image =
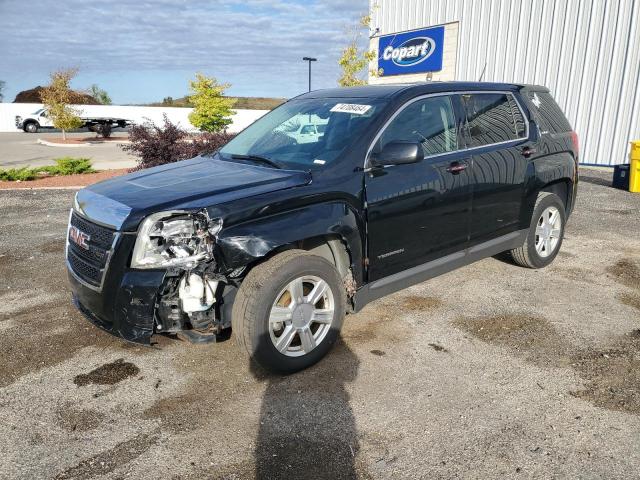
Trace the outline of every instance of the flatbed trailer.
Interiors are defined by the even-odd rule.
[[[15,124],[17,128],[29,133],[36,133],[41,129],[55,128],[45,108],[41,108],[29,116],[24,118],[20,116],[15,116]],[[81,116],[83,123],[82,128],[87,128],[91,131],[101,133],[104,128],[124,128],[134,123],[130,120],[118,117],[102,116]]]

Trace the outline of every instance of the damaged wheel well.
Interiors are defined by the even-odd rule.
[[[323,235],[309,238],[286,244],[272,250],[254,262],[226,273],[196,269],[177,272],[166,279],[156,310],[158,318],[158,331],[169,332],[180,332],[190,329],[197,330],[196,334],[202,336],[201,332],[217,334],[231,326],[232,309],[236,294],[248,272],[257,266],[266,262],[279,253],[287,250],[296,249],[304,250],[325,259],[334,265],[343,282],[348,296],[352,297],[356,290],[356,285],[351,268],[351,256],[345,241],[338,235]],[[185,309],[185,305],[189,305],[189,309]]]
[[[253,265],[248,268],[249,270],[257,265],[268,260],[277,254],[287,250],[296,249],[304,250],[326,259],[334,265],[342,277],[348,275],[351,267],[351,256],[345,243],[338,235],[327,235],[309,238],[285,245],[275,249],[270,252]]]

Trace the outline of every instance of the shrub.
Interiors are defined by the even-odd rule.
[[[225,132],[218,132],[216,133],[206,132],[198,135],[184,145],[184,152],[185,158],[192,158],[199,155],[210,155],[222,147],[232,139],[236,135]]]
[[[133,171],[170,163],[195,157],[202,154],[211,154],[231,140],[235,135],[224,132],[212,133],[203,133],[193,137],[173,123],[165,115],[161,126],[156,125],[150,121],[132,127],[129,134],[130,144],[122,146],[123,150],[137,156],[138,166],[131,170]]]
[[[0,170],[0,180],[9,181],[26,181],[33,180],[44,173],[55,176],[59,176],[88,173],[94,173],[95,171],[92,167],[90,159],[84,158],[63,157],[54,160],[57,164],[53,166],[44,166],[32,168],[26,167],[16,169]]]
[[[55,159],[56,165],[53,167],[45,167],[51,169],[50,173],[57,175],[68,175],[88,173],[94,173],[95,171],[92,167],[90,158],[85,158],[64,157]]]
[[[32,169],[27,167],[23,167],[23,168],[3,170],[0,170],[0,180],[7,181],[24,181],[33,180],[37,177],[37,173]]]

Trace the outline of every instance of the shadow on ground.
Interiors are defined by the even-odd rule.
[[[355,460],[359,447],[355,419],[350,404],[346,385],[356,380],[359,362],[356,356],[343,341],[339,341],[332,352],[319,367],[288,377],[282,377],[267,373],[260,366],[252,365],[252,374],[259,380],[267,382],[260,413],[260,425],[255,449],[256,479],[304,478],[311,479],[348,479],[360,477]],[[330,360],[331,365],[325,365],[326,360]]]

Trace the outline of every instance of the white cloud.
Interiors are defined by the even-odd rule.
[[[346,31],[369,6],[366,0],[348,1],[222,0],[210,2],[195,2],[176,0],[141,1],[127,0],[109,3],[94,3],[84,0],[58,1],[0,1],[0,78],[15,77],[16,72],[43,73],[65,66],[78,66],[82,72],[173,71],[204,71],[220,78],[249,75],[257,82],[289,81],[287,72],[290,65],[299,70],[302,56],[309,55],[318,57],[319,61],[314,67],[314,77],[322,84],[338,77],[337,58],[347,38]]]

